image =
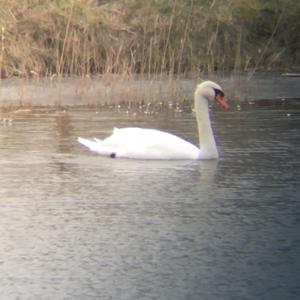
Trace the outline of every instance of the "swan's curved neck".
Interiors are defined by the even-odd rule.
[[[208,103],[207,99],[203,97],[199,91],[196,91],[195,96],[195,110],[198,128],[199,139],[200,153],[200,158],[213,159],[218,158],[218,152],[212,129],[210,120]]]

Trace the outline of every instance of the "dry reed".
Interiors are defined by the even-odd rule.
[[[120,74],[124,76],[133,76],[139,73],[152,78],[153,74],[159,74],[160,78],[193,74],[197,76],[202,73],[254,71],[264,67],[278,66],[282,68],[299,63],[299,41],[295,34],[299,32],[300,20],[296,17],[300,9],[297,0],[288,0],[284,7],[281,0],[276,1],[244,0],[202,1],[187,0],[149,1],[136,0],[102,1],[64,0],[58,1],[34,0],[10,1],[0,0],[0,16],[2,29],[0,70],[2,76],[53,76],[99,74]],[[293,26],[286,26],[289,22],[293,22]],[[289,29],[291,33],[285,33]]]

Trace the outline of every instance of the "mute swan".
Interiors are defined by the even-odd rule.
[[[217,84],[211,81],[205,81],[197,86],[194,96],[196,117],[198,128],[200,148],[172,134],[158,130],[152,129],[145,129],[132,127],[119,129],[115,128],[111,136],[103,140],[96,139],[92,140],[78,138],[78,142],[91,150],[96,152],[101,155],[113,158],[150,159],[218,159],[218,153],[210,121],[208,104],[208,100],[215,100],[223,107],[227,109],[229,107],[224,98],[224,93],[221,87]]]

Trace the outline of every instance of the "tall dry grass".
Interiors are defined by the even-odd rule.
[[[58,75],[117,74],[125,76],[133,76],[138,73],[151,78],[157,76],[170,77],[202,73],[254,71],[264,68],[289,68],[300,63],[300,40],[299,36],[300,22],[298,17],[300,12],[299,1],[295,0],[222,0],[218,1],[182,0],[88,0],[58,0],[54,1],[38,0],[0,0],[0,19],[2,31],[0,62],[1,77],[8,76],[49,76]]]

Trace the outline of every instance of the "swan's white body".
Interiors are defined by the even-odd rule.
[[[153,129],[146,129],[130,127],[121,129],[115,128],[112,135],[104,140],[93,140],[95,141],[79,138],[78,141],[90,149],[90,150],[98,152],[100,154],[110,156],[140,159],[198,159],[200,156],[200,152],[199,148],[188,142],[174,135],[161,131]]]
[[[222,106],[227,107],[227,105],[223,98],[223,93],[221,87],[215,83],[210,81],[206,81],[199,85],[195,92],[195,110],[199,132],[200,148],[186,141],[179,137],[169,133],[153,129],[145,129],[133,127],[119,129],[115,128],[111,136],[103,140],[96,139],[92,140],[78,138],[78,142],[101,155],[116,158],[149,159],[218,159],[218,153],[210,121],[208,105],[208,100],[215,98]],[[221,99],[217,99],[218,93],[221,93]]]

